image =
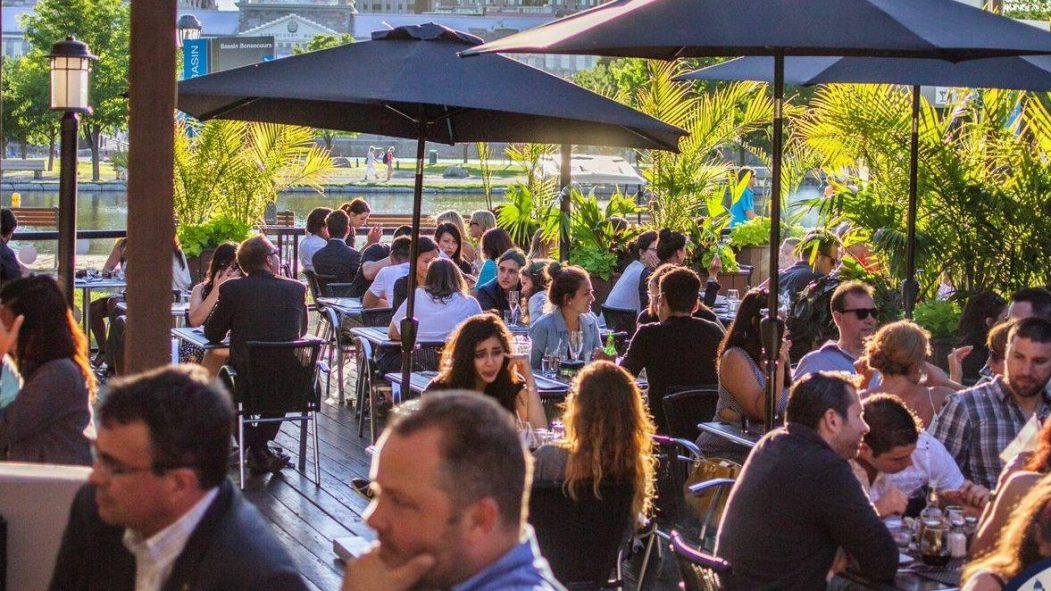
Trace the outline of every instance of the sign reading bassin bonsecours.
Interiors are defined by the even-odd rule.
[[[274,36],[260,36],[258,37],[222,37],[210,39],[209,58],[210,72],[217,72],[266,61],[273,60],[275,45]]]

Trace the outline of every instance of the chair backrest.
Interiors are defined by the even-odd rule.
[[[290,210],[280,211],[276,212],[276,225],[291,227],[295,226],[295,212]]]
[[[654,500],[655,520],[664,529],[683,529],[683,524],[692,516],[685,499],[685,486],[689,473],[693,466],[693,459],[683,456],[683,447],[677,439],[658,435],[653,435],[657,460],[657,467],[655,477],[656,496]],[[699,523],[695,523],[691,529],[699,529]]]
[[[0,556],[0,577],[6,565],[6,589],[47,589],[69,515],[69,508],[76,493],[87,480],[90,471],[87,467],[40,464],[0,463],[0,515],[6,522],[6,540],[0,540],[0,550],[6,545],[6,552]],[[0,578],[0,588],[4,587],[5,580]]]
[[[304,339],[290,342],[268,342],[250,341],[246,343],[247,359],[247,372],[239,375],[237,382],[237,393],[248,414],[303,412],[314,410],[320,407],[320,391],[316,379],[316,368],[320,349],[325,341],[318,339]]]
[[[636,333],[638,313],[633,310],[609,307],[602,304],[601,309],[607,328],[615,332],[626,332],[630,336]]]
[[[314,275],[317,281],[319,294],[323,297],[346,297],[349,293],[351,283],[340,283],[336,276],[314,273]]]
[[[671,536],[671,548],[683,581],[683,591],[719,591],[723,588],[721,577],[728,576],[732,571],[731,565],[723,559],[705,553],[687,545],[678,532],[672,531]]]
[[[381,327],[385,328],[389,326],[393,316],[394,310],[389,308],[379,308],[363,309],[361,313],[361,322],[364,327]]]
[[[604,484],[600,490],[601,499],[595,497],[590,482],[584,482],[577,491],[577,500],[573,500],[564,490],[562,481],[542,481],[534,483],[529,498],[529,522],[533,526],[541,553],[548,561],[556,578],[568,587],[576,583],[590,583],[601,586],[608,582],[615,569],[619,551],[632,532],[635,518],[631,511],[634,489],[630,484]]]
[[[321,290],[319,281],[316,273],[311,270],[303,270],[302,272],[306,280],[308,288],[315,303],[316,306],[318,298],[321,297]],[[320,309],[323,306],[317,305]]]
[[[665,395],[662,400],[662,404],[669,435],[676,438],[695,440],[698,434],[698,423],[711,421],[715,414],[719,395],[717,385],[705,386],[683,390]],[[669,392],[674,392],[675,388],[669,388]]]

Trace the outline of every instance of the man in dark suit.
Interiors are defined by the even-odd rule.
[[[184,366],[165,368],[111,384],[99,412],[97,459],[87,483],[75,497],[50,585],[52,591],[130,591],[134,589],[249,590],[259,589],[306,590],[294,563],[253,506],[246,501],[226,477],[233,409],[227,393],[210,385],[203,369]]]
[[[620,365],[636,376],[645,368],[649,385],[649,408],[654,417],[658,431],[662,433],[668,432],[662,401],[669,387],[678,386],[687,388],[718,383],[717,360],[719,344],[723,336],[722,328],[714,322],[691,316],[699,305],[698,295],[701,285],[698,275],[688,268],[677,268],[661,276],[659,284],[658,323],[640,325]]]
[[[241,243],[237,252],[237,261],[245,277],[228,281],[219,286],[219,296],[215,308],[204,327],[205,336],[212,342],[219,342],[230,332],[230,365],[242,375],[247,371],[247,351],[245,343],[249,341],[280,342],[295,341],[307,332],[306,288],[302,283],[279,276],[280,263],[278,252],[265,236],[255,236]],[[278,472],[287,464],[287,456],[279,456],[269,450],[267,443],[273,440],[280,429],[280,422],[274,422],[245,427],[245,443],[247,453],[247,464],[254,470]],[[264,415],[263,418],[275,418],[280,415]]]
[[[343,211],[337,209],[328,214],[325,221],[329,237],[327,244],[315,253],[312,259],[313,270],[319,275],[328,276],[336,278],[332,282],[348,284],[352,282],[357,272],[361,259],[361,254],[346,243],[346,238],[349,233],[350,228],[348,215]]]

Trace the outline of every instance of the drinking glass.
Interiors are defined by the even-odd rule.
[[[520,292],[516,290],[512,290],[507,292],[509,307],[511,314],[511,324],[517,324],[520,308]]]
[[[570,358],[575,361],[580,360],[583,347],[583,336],[582,331],[569,331],[569,344],[568,342]]]
[[[557,376],[561,361],[563,345],[561,341],[549,344],[543,355],[541,368],[542,374],[546,377],[553,378]]]
[[[942,567],[948,564],[951,557],[948,541],[949,527],[943,520],[925,520],[920,531],[919,548],[922,561],[929,566]]]
[[[739,302],[739,291],[736,289],[731,289],[727,291],[726,300],[727,298],[727,311],[731,314],[735,314],[737,310]]]

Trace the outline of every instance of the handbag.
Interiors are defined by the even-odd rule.
[[[705,492],[699,495],[693,495],[688,492],[689,487],[708,480],[725,478],[736,480],[742,469],[740,464],[727,459],[713,457],[696,460],[683,488],[687,503],[696,518],[704,520],[709,514],[714,517],[721,516],[729,496],[723,489],[716,489]],[[713,502],[717,499],[717,503],[713,507]]]

